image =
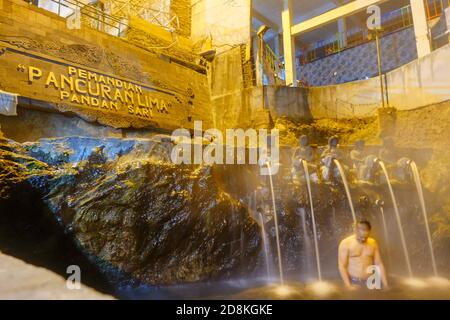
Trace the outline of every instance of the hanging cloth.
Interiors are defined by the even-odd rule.
[[[5,92],[0,90],[0,113],[1,115],[12,116],[16,116],[17,114],[18,95],[16,94]]]

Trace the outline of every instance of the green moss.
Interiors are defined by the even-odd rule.
[[[363,139],[370,144],[380,144],[378,122],[376,117],[361,119],[341,119],[337,120],[329,119],[320,119],[307,123],[296,123],[286,118],[278,118],[274,127],[280,130],[280,144],[294,146],[298,144],[298,137],[302,135],[307,135],[310,139],[311,144],[323,145],[327,143],[328,138],[334,135],[339,136],[342,144],[351,144],[359,139]]]

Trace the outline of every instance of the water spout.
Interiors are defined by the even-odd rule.
[[[312,270],[312,261],[309,259],[314,255],[313,253],[311,241],[306,224],[306,213],[305,208],[301,207],[299,211],[300,215],[302,231],[303,236],[305,260],[304,263],[305,269],[309,271],[308,272]]]
[[[267,237],[265,230],[264,220],[262,215],[260,212],[259,216],[260,216],[261,229],[263,244],[264,251],[264,255],[266,266],[267,275],[267,279],[270,279],[271,277],[270,269],[269,256],[268,240]]]
[[[314,244],[315,248],[316,262],[318,277],[319,281],[322,281],[321,267],[320,262],[320,258],[317,233],[317,228],[315,218],[314,207],[312,197],[310,178],[309,173],[307,161],[303,160],[302,161],[307,186],[310,206],[312,222],[313,233],[314,237]]]
[[[388,172],[384,163],[384,162],[378,159],[375,159],[375,163],[376,161],[380,166],[383,172],[387,182],[393,204],[398,226],[404,255],[409,275],[412,279],[413,275],[409,257],[409,253],[407,247],[405,238],[402,226],[401,218],[399,212],[395,195],[389,178]]]
[[[333,160],[339,171],[341,178],[343,182],[347,197],[351,211],[352,215],[353,221],[356,222],[356,216],[352,200],[349,188],[347,179],[346,178],[345,173],[342,166],[338,160],[336,159]]]
[[[284,284],[284,280],[282,263],[281,256],[280,240],[279,236],[278,219],[277,215],[275,199],[273,183],[272,175],[271,166],[270,162],[266,162],[266,163],[268,170],[271,192],[272,199],[273,213],[275,228],[276,239],[277,249],[278,260],[279,274],[281,284]]]
[[[420,175],[416,163],[411,160],[410,165],[413,175],[414,180],[418,194],[421,207],[424,219],[430,253],[433,270],[435,277],[439,276],[438,275],[435,258],[433,248],[431,235],[425,203],[422,186]]]
[[[383,230],[385,243],[388,244],[389,243],[389,239],[388,232],[387,224],[384,212],[384,201],[377,199],[375,203],[378,207],[379,208],[382,220]],[[387,244],[386,246],[387,255],[388,257],[388,261],[389,265],[391,265],[390,260],[389,246]]]

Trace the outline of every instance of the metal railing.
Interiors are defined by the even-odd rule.
[[[330,39],[319,41],[311,45],[310,44],[311,49],[306,49],[300,58],[300,64],[306,64],[314,61],[342,51],[346,49],[370,42],[368,29],[362,28],[357,28],[344,33],[338,33]],[[383,35],[399,31],[412,26],[413,22],[412,14],[410,5],[397,9],[382,16],[382,21]],[[450,0],[425,0],[425,3],[427,19],[430,20],[440,17],[443,12],[450,4]]]
[[[439,17],[443,12],[449,5],[449,0],[425,0],[426,11],[428,19],[433,19]]]
[[[116,36],[121,37],[129,27],[128,21],[130,16],[138,17],[152,24],[162,27],[170,32],[174,32],[180,29],[180,25],[178,16],[171,13],[163,8],[159,9],[152,8],[150,4],[143,4],[138,0],[133,2],[127,1],[110,1],[108,9],[103,7],[102,3],[95,3],[87,4],[77,0],[41,0],[33,3],[39,7],[57,14],[60,16],[68,19],[74,15],[78,9],[81,15],[81,19],[84,23],[97,30]]]
[[[266,63],[270,68],[272,72],[278,76],[278,78],[282,78],[283,72],[283,65],[281,61],[277,55],[276,55],[268,44],[265,44],[264,57]]]
[[[69,19],[79,10],[83,22],[88,24],[90,27],[115,36],[121,37],[128,28],[129,27],[126,19],[116,17],[107,13],[103,10],[92,5],[83,3],[77,0],[49,0],[45,1],[40,1],[37,6],[57,14],[62,17]],[[54,4],[50,6],[46,4]]]
[[[128,18],[132,16],[141,18],[152,24],[159,26],[171,32],[174,32],[180,28],[180,25],[178,16],[170,12],[170,1],[166,0],[160,0],[154,4],[144,0],[110,0],[111,14],[118,17]]]

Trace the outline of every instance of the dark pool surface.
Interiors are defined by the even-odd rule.
[[[323,282],[312,282],[308,283],[290,282],[281,285],[275,282],[269,284],[265,279],[250,280],[236,280],[165,286],[156,286],[142,285],[138,287],[122,287],[117,292],[117,296],[122,299],[160,300],[165,299],[175,300],[188,299],[264,300],[291,299],[300,300],[305,299],[309,300],[316,299],[366,299],[370,300],[377,299],[429,299],[450,300],[450,280],[443,278],[396,278],[391,281],[391,288],[387,290],[378,290],[360,289],[353,291],[345,290],[339,280]]]

